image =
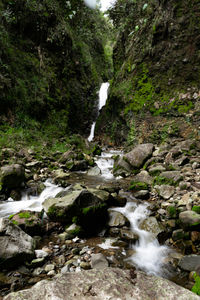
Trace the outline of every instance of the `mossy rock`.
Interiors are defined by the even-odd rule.
[[[193,211],[197,213],[200,214],[200,206],[193,206],[192,208],[192,212]]]
[[[64,224],[69,224],[73,222],[80,226],[84,230],[85,234],[90,235],[97,232],[105,225],[107,218],[108,196],[109,194],[107,192],[98,190],[90,189],[92,190],[80,189],[82,190],[73,191],[69,192],[66,196],[59,198],[51,198],[44,201],[43,205],[48,216],[48,217],[54,221],[63,223]]]
[[[129,189],[133,191],[146,190],[148,190],[149,187],[147,183],[141,182],[133,182],[135,181],[131,182]]]
[[[43,212],[42,212],[23,211],[20,212],[9,216],[10,221],[14,224],[17,225],[24,231],[28,234],[32,236],[37,235],[41,235],[43,232],[42,228],[45,222],[43,218]]]

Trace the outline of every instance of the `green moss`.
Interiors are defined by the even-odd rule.
[[[194,275],[195,283],[193,287],[192,288],[192,292],[197,293],[195,294],[200,295],[200,276],[195,273]]]
[[[27,219],[31,217],[31,216],[30,212],[22,212],[18,214],[19,218],[24,219],[24,218]]]
[[[148,184],[143,182],[131,182],[129,189],[135,191],[141,190],[145,190],[148,189]]]
[[[160,176],[156,176],[153,181],[153,185],[161,185],[165,184],[172,185],[176,185],[177,183],[172,180],[174,179],[170,179]]]
[[[199,214],[200,214],[200,206],[196,206],[196,205],[192,207],[192,211],[194,211]]]
[[[174,206],[171,206],[167,207],[167,210],[170,218],[176,218],[177,212],[176,207]]]

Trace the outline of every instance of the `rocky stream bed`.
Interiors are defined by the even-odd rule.
[[[197,295],[188,291],[194,286],[194,271],[199,276],[200,268],[200,142],[193,140],[186,140],[175,138],[161,145],[145,144],[138,145],[126,154],[108,149],[98,156],[100,150],[89,155],[73,149],[63,153],[56,152],[50,157],[44,157],[38,161],[36,153],[30,149],[19,152],[6,148],[2,150],[0,177],[1,186],[0,203],[0,294],[3,299],[78,299],[137,299],[200,299]],[[11,157],[15,164],[8,164]],[[149,255],[155,252],[156,257]]]

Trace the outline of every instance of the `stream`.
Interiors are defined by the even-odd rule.
[[[170,251],[168,247],[160,245],[158,241],[152,233],[140,228],[141,223],[149,216],[150,212],[148,203],[144,202],[141,204],[131,196],[131,193],[127,193],[127,204],[123,207],[113,208],[111,209],[121,213],[129,220],[131,231],[139,237],[138,242],[132,246],[130,243],[130,249],[132,250],[132,254],[128,258],[125,249],[121,249],[121,253],[124,259],[134,266],[145,271],[145,272],[156,275],[163,275],[163,265]],[[20,201],[14,201],[10,198],[5,202],[0,204],[0,217],[7,217],[22,210],[41,211],[44,200],[50,197],[53,198],[61,191],[69,189],[70,187],[65,188],[55,185],[49,178],[45,183],[45,188],[39,196],[34,196],[28,195],[25,191]],[[104,150],[100,156],[96,156],[95,160],[96,164],[101,171],[99,175],[95,176],[90,176],[86,173],[81,173],[73,172],[72,179],[70,184],[77,183],[84,184],[87,186],[96,186],[99,184],[116,184],[119,186],[122,179],[113,177],[112,170],[114,162],[113,156],[122,154],[120,151],[112,149],[109,150]],[[103,83],[99,92],[99,104],[98,109],[100,110],[106,102],[109,83]],[[100,248],[105,249],[119,248],[112,245],[113,240],[108,238],[104,240],[104,242],[98,245]],[[88,141],[92,141],[94,137],[95,121],[92,126],[90,136],[88,137]]]

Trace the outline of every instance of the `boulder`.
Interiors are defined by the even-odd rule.
[[[0,172],[0,187],[3,189],[8,190],[6,189],[10,190],[14,188],[17,188],[21,186],[25,179],[25,170],[23,166],[19,164],[11,164],[13,165],[8,165],[1,167]]]
[[[92,189],[90,191],[86,189],[80,189],[82,190],[70,191],[63,197],[57,198],[50,198],[44,201],[43,206],[45,211],[51,220],[67,224],[75,223],[83,228],[88,234],[93,232],[97,232],[105,223],[107,219],[107,202],[109,193],[105,191],[96,190]]]
[[[43,213],[41,212],[36,212],[25,210],[24,211],[20,211],[20,212],[10,216],[9,218],[13,224],[17,225],[24,231],[28,234],[32,236],[37,235],[41,235],[42,233],[42,226],[44,223],[43,217]]]
[[[108,262],[104,255],[102,253],[98,253],[96,254],[92,254],[91,259],[91,266],[94,270],[94,268],[97,269],[105,269],[103,268],[108,267]]]
[[[90,169],[89,170],[87,173],[87,175],[92,176],[97,176],[101,174],[101,171],[99,167],[97,166],[94,167]]]
[[[179,267],[184,270],[187,271],[196,271],[199,267],[200,269],[200,255],[196,255],[192,254],[193,255],[189,255],[183,256],[179,263]]]
[[[144,230],[152,233],[155,238],[162,232],[165,230],[160,226],[155,217],[151,216],[144,220],[140,226],[140,228]]]
[[[149,143],[150,144],[141,144],[135,147],[132,151],[128,153],[124,156],[126,161],[134,168],[138,169],[143,166],[144,162],[152,155],[154,147],[154,145]]]
[[[175,190],[174,186],[166,185],[160,185],[162,186],[156,185],[155,188],[158,192],[161,197],[167,200],[168,199],[174,194]]]
[[[3,300],[28,300],[26,299],[39,300],[41,299],[46,300],[90,300],[94,299],[99,300],[111,299],[116,300],[128,300],[132,299],[139,300],[143,299],[148,300],[156,299],[159,300],[177,299],[182,300],[194,300],[199,299],[199,296],[182,287],[177,285],[169,280],[151,275],[148,275],[140,271],[126,270],[115,268],[106,268],[102,269],[96,269],[88,270],[76,273],[69,273],[63,274],[58,277],[51,280],[44,280],[39,282],[30,289],[24,290],[7,295]]]
[[[33,239],[21,229],[10,221],[6,219],[1,218],[0,221],[0,261],[1,267],[6,266],[4,267],[9,267],[9,265],[13,265],[21,263],[28,259],[30,259],[35,256],[34,255],[34,248],[35,244]]]
[[[200,214],[197,213],[193,211],[184,211],[179,214],[179,220],[180,220],[183,227],[188,227],[192,229],[197,228],[199,228],[200,224]]]
[[[111,210],[109,210],[109,219],[108,226],[111,227],[122,227],[127,225],[128,226],[130,224],[128,220],[124,215],[119,212]]]
[[[146,170],[143,170],[135,176],[133,178],[134,182],[141,182],[151,185],[153,183],[153,179]]]

